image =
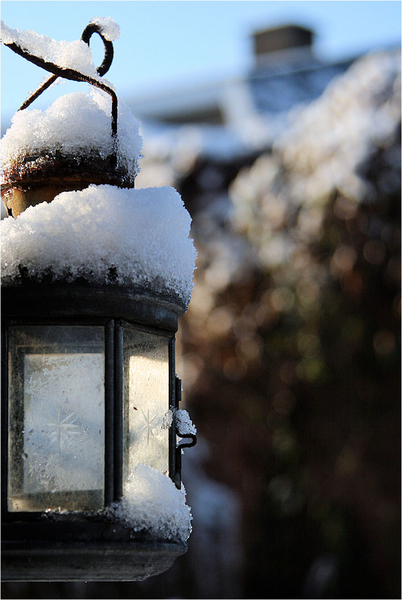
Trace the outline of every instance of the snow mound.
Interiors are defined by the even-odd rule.
[[[21,282],[21,265],[30,278],[41,281],[44,272],[51,273],[54,280],[73,281],[81,276],[91,283],[102,285],[113,283],[130,287],[151,290],[158,293],[178,296],[186,306],[190,299],[193,286],[192,280],[196,255],[193,240],[189,238],[191,219],[178,192],[170,187],[139,189],[123,188],[107,185],[91,185],[85,190],[60,193],[50,204],[43,203],[30,207],[15,219],[9,217],[3,220],[0,226],[2,249],[1,264],[3,285],[14,285]]]
[[[93,153],[99,154],[105,158],[111,155],[114,149],[114,142],[111,131],[111,100],[108,94],[91,87],[89,95],[82,92],[63,95],[44,111],[38,109],[18,111],[12,118],[12,124],[2,139],[1,150],[1,162],[3,170],[10,167],[16,162],[21,163],[25,160],[32,160],[38,156],[73,156],[78,158]],[[123,102],[119,101],[118,108],[117,157],[118,165],[123,167],[134,177],[139,171],[138,161],[141,156],[142,139],[139,133],[139,124],[132,115],[129,109]]]

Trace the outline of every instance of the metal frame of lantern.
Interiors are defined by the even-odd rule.
[[[128,451],[124,436],[126,402],[124,397],[125,375],[124,340],[127,332],[141,332],[165,342],[168,359],[167,410],[173,411],[173,420],[168,437],[169,475],[177,487],[181,486],[181,449],[196,444],[196,436],[179,430],[174,418],[181,397],[181,383],[175,373],[174,348],[178,317],[186,310],[179,298],[116,285],[94,286],[85,282],[65,283],[61,282],[39,283],[30,279],[21,266],[22,284],[2,289],[2,580],[136,580],[162,572],[171,566],[175,558],[186,551],[186,543],[176,540],[156,539],[145,529],[135,532],[112,517],[107,509],[122,497],[125,463]],[[12,477],[11,468],[22,469],[22,445],[10,446],[10,429],[17,415],[19,423],[13,437],[21,442],[23,431],[23,402],[24,374],[21,369],[23,356],[33,350],[26,342],[19,347],[18,332],[47,332],[40,351],[51,355],[57,348],[57,336],[52,339],[52,333],[63,333],[65,352],[74,353],[74,347],[65,342],[66,334],[76,328],[96,328],[102,341],[95,340],[91,351],[90,342],[78,347],[82,353],[94,351],[104,354],[104,484],[102,505],[93,510],[81,503],[79,489],[69,512],[37,508],[11,510],[9,494]],[[93,27],[86,36],[95,32],[102,34]],[[177,436],[183,439],[178,445]],[[45,83],[41,91],[50,85]]]
[[[123,378],[124,374],[123,339],[125,330],[146,332],[164,339],[168,347],[169,365],[169,409],[173,411],[179,407],[181,383],[175,374],[174,355],[175,333],[177,329],[177,307],[162,305],[158,299],[136,295],[132,290],[117,289],[90,289],[69,284],[48,286],[31,284],[15,288],[5,288],[2,297],[3,310],[2,387],[2,442],[3,578],[7,580],[36,579],[81,579],[112,580],[117,577],[127,580],[141,578],[146,557],[147,573],[154,568],[156,573],[169,567],[175,558],[186,551],[186,544],[154,540],[145,530],[134,535],[130,530],[108,517],[107,508],[122,497],[124,449],[123,444]],[[9,488],[9,440],[8,435],[9,413],[9,334],[13,328],[48,327],[68,328],[77,327],[103,327],[105,366],[105,468],[104,511],[77,510],[66,514],[55,512],[44,516],[43,510],[30,512],[10,512],[7,505],[7,492]],[[195,444],[195,436],[182,435],[189,440],[177,445],[176,436],[181,434],[172,426],[169,433],[169,475],[179,488],[181,483],[179,458],[182,447]],[[49,343],[44,349],[50,353]]]

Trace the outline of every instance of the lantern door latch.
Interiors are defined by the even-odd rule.
[[[195,446],[197,442],[197,431],[187,411],[183,409],[176,409],[173,418],[173,423],[175,434],[181,439],[176,447],[176,467],[174,479],[177,488],[181,488],[181,482],[182,452],[184,448],[189,448]],[[176,394],[177,404],[178,406],[181,399],[181,381],[176,375]]]

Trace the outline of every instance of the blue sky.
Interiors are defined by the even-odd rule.
[[[112,67],[105,77],[115,85],[119,95],[123,98],[198,82],[205,83],[208,79],[243,73],[252,65],[252,48],[249,35],[255,30],[291,23],[300,24],[311,28],[316,32],[315,51],[320,58],[334,60],[400,43],[401,27],[401,3],[397,1],[278,1],[118,1],[32,1],[2,0],[1,5],[1,18],[12,28],[31,29],[55,39],[72,41],[79,38],[87,23],[95,16],[110,16],[121,26],[121,37],[114,43],[115,57]],[[3,46],[1,56],[2,83],[1,94],[2,119],[7,120],[46,74]],[[46,92],[32,107],[41,108],[58,96],[70,90],[67,84]],[[99,58],[102,46],[94,35],[90,42],[95,54]],[[102,58],[94,61],[99,64]]]

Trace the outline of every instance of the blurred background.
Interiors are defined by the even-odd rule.
[[[112,16],[123,29],[115,44],[115,61],[107,76],[142,125],[144,147],[137,187],[171,185],[178,189],[193,219],[192,233],[198,252],[194,291],[188,312],[179,323],[176,373],[183,379],[184,402],[198,428],[199,444],[184,453],[183,479],[194,518],[189,550],[167,573],[140,583],[4,583],[2,598],[400,598],[400,81],[400,2],[1,2],[2,18],[12,28],[31,29],[57,39],[77,40],[92,16]],[[9,125],[11,116],[44,74],[6,49],[2,49],[2,133]],[[43,94],[36,107],[70,90],[66,83]]]

